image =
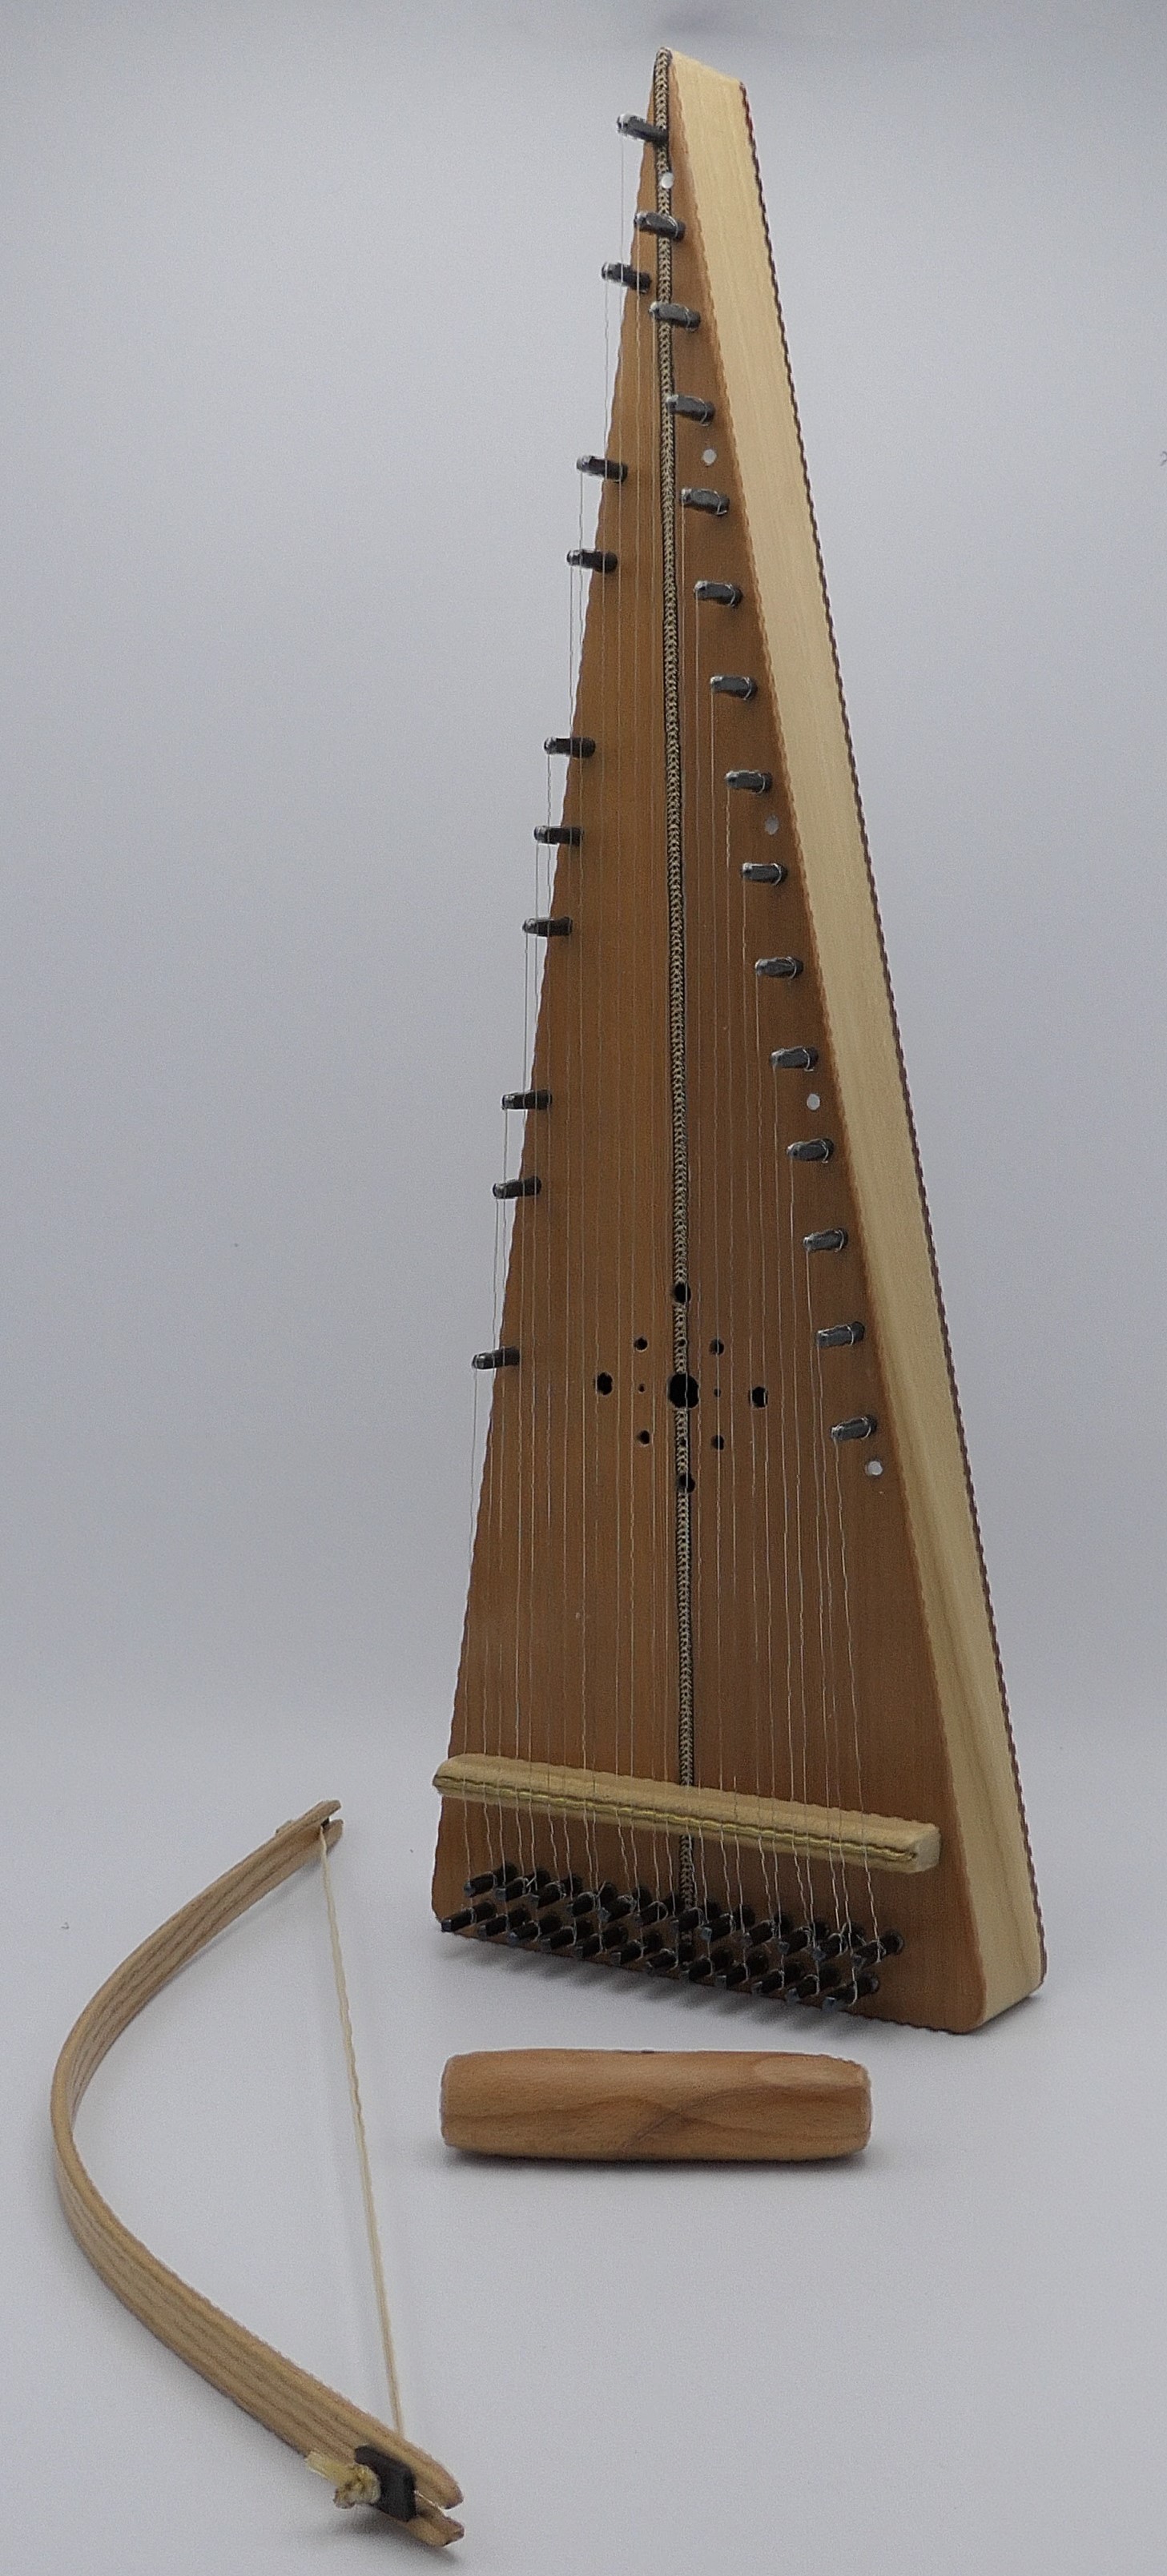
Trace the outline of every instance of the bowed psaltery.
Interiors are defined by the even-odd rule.
[[[740,86],[683,57],[660,54],[648,119],[621,120],[644,147],[630,254],[604,271],[625,301],[607,447],[579,464],[599,488],[595,544],[571,553],[589,589],[574,713],[546,750],[565,783],[534,838],[555,857],[548,899],[523,925],[544,958],[533,1059],[504,1108],[522,1121],[520,1151],[495,1190],[515,1207],[495,1345],[474,1360],[493,1385],[450,1756],[436,1777],[443,1801],[433,1900],[445,1928],[490,1945],[963,2031],[1025,1996],[1044,1973],[1040,1922],[960,1418],[848,735],[746,103]]]

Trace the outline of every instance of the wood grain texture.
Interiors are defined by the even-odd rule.
[[[941,1842],[935,1827],[907,1820],[749,1796],[746,1792],[682,1788],[676,1784],[498,1757],[470,1755],[450,1758],[436,1773],[434,1785],[442,1795],[503,1809],[622,1824],[656,1834],[685,1835],[758,1852],[800,1854],[807,1859],[912,1875],[938,1866]]]
[[[713,421],[676,418],[684,832],[686,1139],[691,1442],[693,1784],[712,1797],[927,1822],[940,1837],[937,1866],[895,1878],[890,1912],[859,1855],[704,1839],[699,1893],[766,1917],[861,1921],[904,1938],[858,2009],[881,2017],[967,2031],[1029,1992],[1045,1971],[1041,1931],[985,1576],[746,106],[739,85],[676,55],[669,72],[670,206],[686,227],[672,251],[672,298],[700,316],[676,341],[677,384],[713,408]],[[609,449],[629,465],[625,484],[603,489],[598,542],[620,552],[619,575],[593,582],[573,727],[597,740],[595,759],[570,766],[563,812],[584,838],[561,855],[552,907],[575,921],[546,963],[532,1079],[552,1090],[550,1111],[529,1118],[522,1164],[546,1185],[516,1211],[502,1333],[521,1361],[496,1379],[450,1753],[675,1785],[678,1781],[678,1594],[669,1361],[675,1297],[668,1227],[669,1114],[659,541],[660,425],[649,298],[627,297]],[[433,1892],[438,1916],[457,1916],[466,1880],[495,1866],[666,1892],[685,1885],[689,1854],[657,1815],[518,1811],[493,1776],[477,1805],[463,1792],[444,1801]],[[738,771],[770,779],[764,794],[729,789]],[[711,583],[741,594],[728,609],[697,597]],[[652,149],[645,153],[638,203],[654,201]],[[683,503],[707,486],[722,496],[716,513]],[[832,1436],[854,1420],[877,1424],[868,1440]],[[831,1145],[819,1161],[791,1152],[809,1138]],[[823,1232],[843,1238],[829,1255],[804,1249]],[[798,974],[759,974],[765,960],[793,960]]]
[[[225,1927],[319,1853],[321,1829],[332,1844],[342,1831],[333,1800],[291,1822],[162,1925],[110,1977],[80,2015],[58,2058],[51,2093],[51,2120],[57,2184],[66,2218],[82,2250],[119,2299],[160,2339],[225,2395],[301,2453],[324,2452],[351,2461],[357,2445],[370,2445],[409,2466],[417,2479],[418,2509],[412,2521],[398,2526],[428,2545],[441,2546],[461,2536],[461,2527],[441,2509],[459,2502],[461,2493],[443,2466],[372,2416],[311,2376],[190,2287],[125,2227],[95,2187],[75,2144],[74,2119],[89,2082],[120,2034],[157,1993]]]
[[[809,2161],[850,2156],[867,2145],[871,2124],[870,2084],[865,2067],[826,2055],[774,2052],[635,2052],[548,2049],[471,2053],[448,2060],[441,2084],[441,2128],[447,2145],[491,2156],[624,2162],[717,2161]]]

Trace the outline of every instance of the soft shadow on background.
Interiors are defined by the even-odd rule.
[[[467,2567],[659,2570],[697,2548],[712,2576],[772,2566],[775,2527],[811,2576],[863,2545],[870,2569],[1158,2567],[1162,2266],[1152,2054],[1164,1604],[1163,1359],[1167,279],[1162,120],[1167,31],[1157,8],[651,7],[83,6],[9,6],[0,33],[4,669],[2,1530],[12,2190],[18,2221],[10,2460],[77,2426],[85,2467],[48,2512],[15,2481],[16,2565],[307,2567],[356,2535],[279,2454],[124,2322],[60,2234],[46,2179],[41,2097],[70,2016],[132,1942],[300,1803],[343,1793],[358,1987],[396,2248],[423,2438],[475,2486]],[[642,105],[662,38],[747,79],[1052,1944],[1054,1978],[1040,2001],[975,2043],[847,2031],[875,2076],[878,2162],[781,2190],[451,2176],[433,2145],[441,2057],[476,2038],[744,2045],[755,2022],[688,2014],[442,1954],[424,1912],[432,1803],[459,1640],[470,1510],[471,1354],[490,1328],[500,1090],[521,1079],[522,919],[547,732],[565,725],[576,454],[603,439],[605,259],[620,254],[634,175],[614,117]],[[307,1885],[156,2010],[92,2104],[91,2153],[112,2198],[201,2285],[376,2405],[320,1966]],[[717,2355],[680,2404],[673,2361]]]

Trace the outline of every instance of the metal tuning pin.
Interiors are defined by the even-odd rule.
[[[512,1346],[503,1346],[497,1349],[474,1354],[471,1365],[474,1370],[489,1371],[519,1366],[520,1358],[519,1348]]]
[[[683,507],[709,515],[723,517],[728,514],[730,505],[729,496],[708,487],[682,487],[680,498]]]
[[[544,749],[547,754],[582,760],[593,758],[597,747],[594,738],[582,735],[570,735],[565,737],[555,736],[544,738]]]
[[[568,550],[566,560],[570,566],[606,574],[614,573],[618,566],[618,556],[612,551],[579,547]]]
[[[533,1174],[497,1181],[493,1186],[493,1196],[500,1201],[509,1201],[537,1197],[541,1191],[541,1180]]]
[[[800,976],[803,971],[802,961],[795,956],[775,956],[756,959],[754,972],[761,977],[793,980]]]
[[[788,872],[784,864],[777,862],[743,862],[741,873],[744,882],[754,884],[777,885],[784,881]]]
[[[582,827],[575,825],[556,825],[545,824],[534,827],[533,838],[541,845],[579,847],[583,837]]]
[[[676,416],[703,424],[711,424],[717,414],[714,402],[702,397],[681,393],[674,393],[665,397],[665,407]]]
[[[816,1340],[818,1347],[826,1349],[852,1346],[862,1342],[865,1336],[865,1329],[862,1322],[858,1321],[817,1329]]]
[[[818,1137],[792,1143],[787,1148],[788,1158],[795,1162],[824,1163],[831,1159],[834,1151],[833,1141],[825,1137]]]
[[[837,1443],[865,1440],[873,1436],[878,1426],[876,1416],[865,1413],[831,1426],[830,1437]]]
[[[838,1226],[809,1233],[802,1238],[805,1253],[840,1252],[847,1246],[848,1238],[847,1230]]]
[[[650,292],[653,282],[649,273],[634,268],[627,263],[614,261],[602,264],[601,275],[606,282],[617,283],[630,290],[642,294]]]
[[[792,1046],[772,1051],[770,1057],[771,1067],[776,1070],[787,1071],[811,1071],[818,1062],[818,1050],[810,1046]]]
[[[577,469],[580,473],[621,484],[626,481],[628,474],[628,465],[616,459],[586,454],[576,458]]]
[[[681,219],[669,213],[644,210],[636,213],[633,219],[634,230],[640,233],[666,238],[674,242],[680,242],[685,236],[685,224]]]
[[[725,773],[725,784],[728,789],[759,795],[769,794],[773,784],[772,774],[764,770],[732,769]]]
[[[542,917],[535,916],[526,918],[522,924],[525,935],[542,938],[566,937],[571,935],[573,925],[571,917]]]
[[[670,327],[692,331],[696,331],[700,326],[700,313],[694,309],[679,303],[655,300],[650,304],[650,314],[657,322]]]
[[[547,1088],[507,1093],[502,1096],[502,1106],[505,1111],[545,1111],[551,1106],[552,1094]]]
[[[741,603],[743,592],[738,584],[708,579],[697,580],[694,586],[694,596],[699,603],[717,604],[734,608]]]
[[[757,693],[757,682],[750,676],[718,672],[710,677],[711,692],[743,701],[753,700]]]
[[[665,149],[668,143],[668,132],[665,126],[648,121],[638,115],[629,114],[617,118],[617,129],[620,135]]]

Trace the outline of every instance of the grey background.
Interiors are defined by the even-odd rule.
[[[318,1795],[341,1795],[350,1834],[336,1868],[415,2436],[446,2456],[466,2485],[466,2565],[668,2576],[680,2563],[711,2575],[1160,2567],[1163,2473],[1159,1830],[1163,1642],[1165,23],[1159,8],[8,6],[0,17],[5,608],[2,940],[5,2553],[13,2567],[317,2567],[395,2545],[332,2513],[326,2490],[161,2352],[91,2278],[57,2220],[45,2154],[44,2095],[72,2014],[117,1960],[190,1892]],[[435,2138],[443,2057],[461,2045],[821,2043],[819,2028],[443,1948],[426,1921],[433,1802],[460,1632],[472,1482],[469,1354],[490,1332],[498,1093],[521,1076],[522,941],[544,734],[565,721],[575,454],[603,434],[603,258],[619,254],[622,109],[644,105],[654,43],[665,38],[748,80],[1047,1913],[1053,1972],[1043,1997],[971,2043],[863,2027],[824,2042],[870,2065],[877,2141],[856,2173],[672,2177],[455,2171]],[[94,2173],[120,2212],[189,2277],[299,2358],[380,2405],[317,1893],[306,1880],[248,1920],[123,2042],[83,2114]]]

